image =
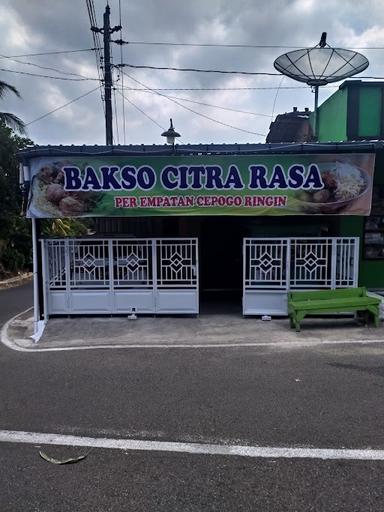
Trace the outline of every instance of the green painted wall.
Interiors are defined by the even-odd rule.
[[[319,120],[319,129],[318,140],[322,142],[347,140],[347,110],[348,86],[343,89],[339,90],[324,102],[319,108],[320,113]],[[360,261],[359,284],[368,288],[384,290],[384,260],[366,260],[363,255],[364,235],[364,217],[350,216],[342,216],[339,221],[340,236],[355,236],[360,238]],[[360,85],[359,90],[359,104],[355,107],[359,108],[358,129],[358,136],[380,138],[382,113],[381,108],[382,87],[365,87]],[[376,160],[374,180],[374,186],[384,185],[384,155],[380,151],[376,156]]]
[[[318,124],[319,128],[318,139],[320,141],[343,141],[347,140],[347,89],[342,89],[335,93],[319,106],[318,111]],[[311,116],[311,121],[313,125],[313,116]]]
[[[368,288],[384,290],[384,260],[374,260],[364,259],[364,217],[352,216],[349,217],[345,216],[340,218],[340,236],[353,236],[360,237],[360,259],[359,280],[359,284]],[[374,188],[379,185],[384,185],[384,156],[381,152],[376,155],[376,160],[374,180]]]
[[[360,137],[379,137],[381,129],[381,101],[382,89],[379,87],[368,87],[370,88],[359,87],[359,112],[358,135]]]

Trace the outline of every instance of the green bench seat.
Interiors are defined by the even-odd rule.
[[[300,331],[300,324],[307,314],[323,314],[343,312],[347,312],[366,311],[373,315],[375,326],[379,327],[379,313],[380,299],[368,296],[364,286],[359,288],[351,288],[331,290],[309,291],[304,291],[290,292],[288,295],[288,310],[291,327],[296,329],[296,331]]]

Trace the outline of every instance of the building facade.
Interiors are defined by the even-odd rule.
[[[359,80],[350,80],[343,83],[336,92],[320,105],[318,112],[318,142],[337,141],[379,141],[384,139],[384,82],[366,82]],[[366,217],[354,216],[340,218],[340,229],[344,234],[360,238],[360,265],[359,278],[360,284],[375,290],[384,290],[384,161],[382,152],[378,151],[376,156],[371,215]]]
[[[24,176],[29,186],[28,216],[32,219],[38,241],[35,248],[38,281],[35,296],[44,319],[53,314],[109,314],[113,313],[198,314],[202,304],[214,302],[225,311],[225,301],[230,298],[245,315],[287,315],[287,292],[291,289],[337,288],[355,286],[364,279],[359,272],[361,250],[359,233],[350,228],[370,213],[373,177],[384,156],[382,143],[361,141],[337,143],[217,145],[99,147],[95,146],[49,146],[29,148],[19,153]],[[68,216],[93,219],[93,234],[81,239],[44,239],[38,235],[41,219]]]

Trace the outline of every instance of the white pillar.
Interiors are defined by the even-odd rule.
[[[38,260],[37,256],[38,246],[36,224],[36,219],[32,217],[32,240],[33,262],[33,290],[34,312],[34,334],[36,335],[38,331],[38,323],[40,319],[39,296],[38,273]]]

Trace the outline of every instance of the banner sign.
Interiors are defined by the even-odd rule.
[[[128,156],[41,158],[31,158],[31,181],[28,217],[48,218],[73,217],[222,215],[346,215],[370,215],[372,188],[375,154],[324,154],[312,155],[297,155],[173,156],[132,157]]]

